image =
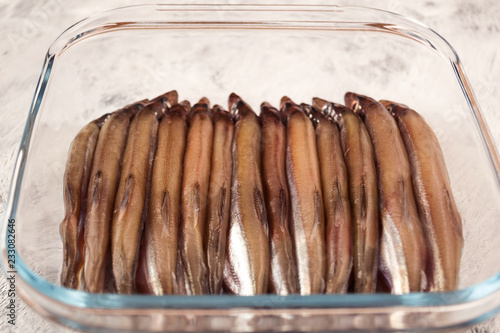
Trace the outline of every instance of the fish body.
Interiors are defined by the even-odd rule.
[[[152,165],[156,147],[158,124],[158,119],[163,113],[164,106],[162,101],[158,100],[147,105],[136,114],[131,122],[123,158],[120,178],[115,200],[111,229],[111,253],[112,269],[117,291],[121,294],[131,294],[135,292],[135,282],[137,262],[144,223],[147,215]]]
[[[286,149],[286,129],[279,111],[266,103],[262,103],[260,117],[262,128],[262,156],[263,162],[262,171],[266,208],[269,226],[270,258],[269,291],[274,294],[285,295],[298,293],[297,270],[290,231],[290,201],[286,173],[285,161]]]
[[[144,107],[142,103],[137,103],[114,112],[107,118],[101,129],[94,154],[88,188],[84,240],[84,270],[85,290],[94,293],[102,293],[104,289],[105,273],[109,247],[110,228],[115,198],[120,176],[120,168],[126,143],[130,121],[140,108]]]
[[[188,127],[186,118],[188,110],[179,104],[175,104],[168,110],[160,121],[158,128],[157,148],[153,163],[150,198],[149,203],[149,212],[145,224],[144,234],[140,252],[136,283],[138,291],[142,293],[160,295],[173,294],[177,291],[176,268],[179,223],[180,217],[181,187],[183,168],[183,161]]]
[[[60,227],[60,231],[63,243],[63,266],[61,276],[61,284],[66,287],[76,289],[83,287],[84,243],[84,235],[88,184],[95,150],[101,126],[109,115],[107,114],[102,117],[91,122],[81,129],[71,144],[68,156],[64,178],[64,193],[65,215]]]
[[[415,200],[408,156],[404,143],[395,120],[382,104],[368,97],[347,92],[345,98],[346,105],[352,109],[362,117],[370,135],[373,146],[377,170],[379,194],[379,208],[382,225],[379,271],[392,293],[397,294],[421,291],[425,282],[426,248],[422,225],[418,213]]]
[[[181,219],[179,235],[178,262],[178,274],[182,275],[179,279],[181,293],[191,295],[208,294],[208,284],[206,258],[204,251],[204,245],[205,225],[211,165],[213,130],[212,118],[207,99],[202,99],[199,103],[193,106],[189,116],[189,128],[187,136],[186,149],[184,158],[183,177],[181,191]]]
[[[261,170],[261,128],[258,117],[249,106],[235,94],[231,94],[229,100],[229,109],[237,116],[232,147],[233,167],[231,193],[231,201],[230,216],[227,244],[227,252],[224,273],[224,284],[228,291],[234,294],[246,296],[267,293],[268,287],[270,258],[269,253],[268,224],[264,199]]]
[[[396,120],[408,152],[417,206],[424,229],[428,253],[426,270],[427,282],[426,291],[437,292],[451,291],[458,288],[461,253],[463,246],[462,221],[454,199],[450,182],[442,151],[436,136],[423,117],[413,110],[403,105],[387,101],[383,101]]]
[[[320,169],[323,200],[325,209],[326,251],[326,293],[346,293],[352,267],[351,242],[351,206],[349,196],[349,189],[348,176],[340,141],[340,134],[336,124],[322,114],[319,110],[313,108],[310,115],[315,126],[316,140]]]
[[[375,293],[377,279],[379,251],[379,217],[377,177],[373,149],[369,134],[362,120],[353,111],[342,105],[315,98],[312,103],[331,116],[339,126],[341,145],[348,173],[349,193],[351,208],[353,267],[352,272],[354,293]]]
[[[234,130],[234,123],[231,114],[223,109],[219,106],[214,106],[213,110],[214,116],[214,133],[210,181],[208,196],[207,221],[205,248],[206,257],[208,272],[208,289],[210,294],[220,294],[222,291],[223,275],[226,252],[226,244],[230,213],[231,186],[232,174],[232,156],[231,152]]]
[[[318,158],[314,128],[310,120],[300,107],[284,97],[281,109],[287,120],[286,151],[286,171],[291,203],[291,233],[294,247],[298,276],[299,294],[304,295],[323,293],[325,289],[326,263],[326,254],[325,231],[324,209]]]

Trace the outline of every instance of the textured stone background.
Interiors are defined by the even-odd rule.
[[[135,4],[147,3],[150,1],[110,0],[105,2],[96,0],[84,1],[67,0],[15,1],[0,0],[0,104],[2,108],[0,115],[0,134],[3,142],[0,148],[0,211],[2,217],[15,159],[27,115],[46,51],[50,45],[64,29],[84,18],[108,9]],[[500,114],[498,108],[498,100],[500,93],[500,2],[496,0],[468,0],[414,1],[392,0],[388,1],[376,0],[357,0],[353,1],[339,0],[334,3],[341,5],[358,5],[379,8],[398,13],[415,19],[434,29],[450,42],[460,56],[471,83],[497,146],[500,145]],[[7,301],[5,278],[0,277],[0,332],[67,332],[71,331],[49,323],[19,300],[18,315],[16,328],[6,323],[5,308]],[[500,315],[474,328],[470,332],[500,332]]]

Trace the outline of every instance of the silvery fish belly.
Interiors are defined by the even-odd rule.
[[[236,117],[235,129],[232,149],[233,163],[233,171],[231,193],[231,215],[228,234],[227,247],[228,251],[224,271],[224,282],[227,289],[232,293],[240,295],[251,295],[267,293],[268,289],[269,269],[269,252],[268,225],[262,184],[261,167],[261,129],[258,117],[250,107],[235,94],[231,94],[229,100],[229,108]]]
[[[300,107],[284,96],[281,109],[287,119],[286,168],[291,201],[292,226],[291,231],[296,255],[299,289],[301,295],[323,293],[325,289],[326,263],[325,226],[323,200],[319,166],[314,128],[310,120]]]

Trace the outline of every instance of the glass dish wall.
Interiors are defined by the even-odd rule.
[[[23,298],[40,312],[53,320],[82,329],[203,331],[214,330],[366,330],[429,330],[470,325],[491,315],[500,304],[500,241],[500,202],[498,157],[458,58],[448,43],[433,31],[413,21],[391,13],[370,9],[327,6],[177,5],[131,7],[110,11],[78,23],[63,33],[49,49],[31,109],[18,158],[3,228],[6,237],[6,218],[14,218],[16,222],[17,269]],[[460,290],[452,293],[393,295],[339,295],[238,297],[234,296],[143,296],[93,295],[60,287],[59,278],[62,260],[62,244],[58,229],[63,216],[63,175],[70,142],[82,126],[94,118],[137,100],[150,98],[176,88],[180,98],[194,102],[205,95],[214,103],[226,105],[228,95],[235,91],[256,109],[264,99],[277,106],[282,95],[287,95],[299,102],[309,102],[316,96],[342,103],[345,91],[354,91],[380,99],[400,101],[420,112],[434,129],[442,146],[455,196],[463,221],[465,243],[460,274]],[[4,267],[7,260],[3,241]]]

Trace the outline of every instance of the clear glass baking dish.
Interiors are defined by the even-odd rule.
[[[82,21],[66,30],[48,50],[22,139],[2,229],[2,265],[5,272],[10,271],[7,254],[9,234],[8,220],[15,220],[17,288],[23,299],[47,318],[78,329],[98,331],[359,331],[430,331],[462,329],[492,316],[500,306],[500,189],[499,185],[500,165],[497,153],[458,57],[451,46],[435,32],[417,22],[392,13],[373,9],[324,5],[162,5],[130,7],[113,10]],[[181,99],[197,100],[202,96],[208,96],[213,103],[226,104],[229,93],[235,91],[256,108],[264,99],[275,104],[285,94],[297,101],[309,102],[313,95],[340,102],[345,91],[357,91],[377,98],[402,101],[422,113],[437,134],[443,149],[458,206],[463,218],[465,243],[462,262],[460,290],[448,293],[396,295],[381,294],[367,295],[261,296],[249,297],[227,296],[131,296],[90,294],[61,287],[59,281],[62,258],[62,244],[58,230],[63,214],[62,181],[69,144],[80,128],[90,120],[134,101],[153,97],[170,89],[177,89]]]

